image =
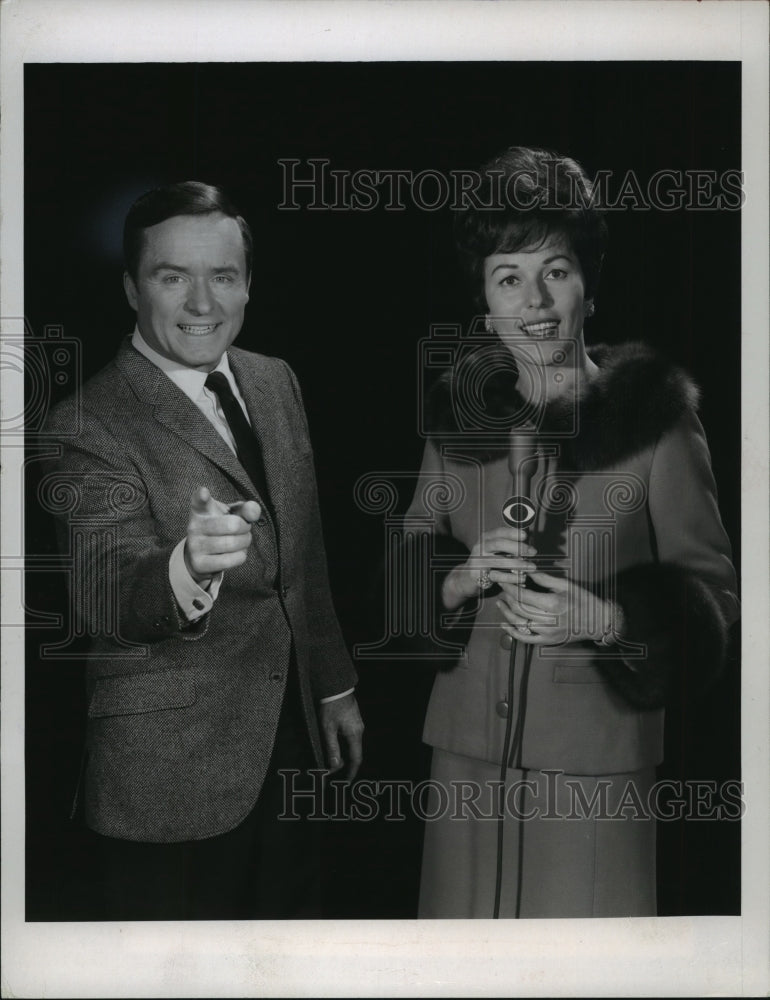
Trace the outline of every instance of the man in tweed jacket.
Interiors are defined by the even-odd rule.
[[[65,401],[53,413],[49,431],[59,435],[60,455],[50,469],[48,487],[77,497],[69,516],[93,528],[78,555],[83,572],[73,602],[92,639],[87,668],[88,722],[83,782],[84,813],[98,860],[107,918],[286,917],[317,915],[317,846],[305,831],[313,825],[276,817],[285,806],[280,769],[346,768],[351,777],[360,763],[362,725],[353,693],[355,674],[341,635],[329,594],[310,443],[297,381],[285,362],[230,347],[242,325],[250,278],[251,238],[248,227],[219,189],[190,181],[147,193],[129,210],[124,235],[126,296],[137,313],[137,327],[108,366],[86,384],[81,395],[78,434],[72,435],[74,399]],[[222,373],[261,448],[265,475],[258,489],[239,460],[239,441],[207,376]]]

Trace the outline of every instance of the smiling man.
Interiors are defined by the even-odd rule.
[[[79,433],[73,440],[63,430],[73,425],[73,399],[55,409],[48,432],[59,436],[59,456],[51,467],[52,482],[68,485],[78,497],[77,520],[91,529],[73,602],[92,641],[87,670],[88,720],[81,795],[106,919],[173,919],[319,916],[319,859],[314,824],[285,818],[281,772],[325,767],[354,776],[361,759],[362,724],[353,693],[355,675],[336,620],[328,587],[310,442],[297,381],[285,362],[231,347],[242,326],[249,295],[252,242],[248,226],[219,188],[189,181],[146,193],[130,208],[124,229],[125,289],[137,326],[109,365],[83,387]]]

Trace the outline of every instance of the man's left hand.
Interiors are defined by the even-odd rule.
[[[362,741],[364,726],[354,694],[350,693],[344,697],[320,705],[320,725],[327,755],[327,760],[330,771],[334,773],[346,765],[345,776],[349,781],[354,778],[360,766],[362,758]],[[341,743],[345,745],[346,754],[341,751]]]

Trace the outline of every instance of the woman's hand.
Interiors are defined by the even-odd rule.
[[[547,588],[547,592],[538,592],[514,583],[503,574],[495,571],[490,573],[492,580],[500,585],[502,593],[497,603],[505,619],[502,629],[518,641],[535,645],[555,645],[584,640],[609,643],[609,637],[622,631],[621,612],[618,606],[600,599],[590,591],[565,578],[558,578],[542,572],[530,572],[529,577],[538,585]]]
[[[466,561],[448,573],[442,588],[442,599],[446,610],[455,610],[469,599],[501,579],[510,582],[512,570],[516,579],[522,579],[525,573],[534,571],[536,566],[526,558],[536,555],[536,549],[527,543],[525,530],[505,526],[485,532],[473,547]]]

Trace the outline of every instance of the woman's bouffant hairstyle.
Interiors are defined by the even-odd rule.
[[[128,211],[124,225],[123,240],[124,261],[127,272],[133,280],[137,280],[139,263],[143,242],[144,230],[176,216],[203,215],[220,213],[235,220],[239,227],[243,240],[246,264],[246,277],[251,273],[253,249],[252,235],[247,223],[221,188],[198,181],[185,181],[150,190],[138,198]]]
[[[585,278],[585,296],[588,300],[595,294],[607,241],[607,226],[594,189],[585,171],[574,159],[546,150],[515,146],[501,153],[480,169],[480,187],[466,193],[467,206],[456,211],[454,221],[456,245],[461,264],[470,282],[477,306],[486,311],[483,270],[485,258],[495,253],[512,253],[545,245],[554,237],[564,237],[578,258]]]

